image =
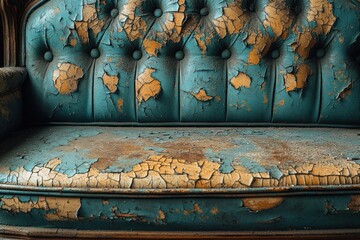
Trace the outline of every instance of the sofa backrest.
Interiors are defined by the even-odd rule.
[[[333,1],[329,0],[109,0],[49,0],[34,10],[27,21],[25,39],[26,65],[30,78],[25,88],[26,109],[29,116],[38,121],[68,122],[248,122],[360,124],[360,2],[356,0]]]

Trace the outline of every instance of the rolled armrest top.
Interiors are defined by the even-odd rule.
[[[24,81],[27,76],[27,71],[25,68],[19,67],[7,67],[3,68],[0,68],[0,94],[3,94],[9,92],[22,86],[22,85]]]

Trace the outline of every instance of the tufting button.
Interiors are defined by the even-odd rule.
[[[48,51],[47,50],[44,54],[44,56],[43,56],[45,61],[50,62],[53,60],[53,56],[52,52]]]
[[[319,58],[323,58],[325,55],[326,54],[324,49],[322,48],[320,48],[316,50],[316,57]]]
[[[92,58],[99,58],[100,57],[100,53],[98,49],[96,48],[95,48],[91,50],[90,54]]]
[[[184,55],[185,56],[183,51],[181,50],[177,51],[175,54],[175,58],[180,61],[180,60],[184,59]]]
[[[110,13],[111,17],[115,18],[119,13],[118,9],[114,8],[115,9],[112,9]]]
[[[222,51],[221,56],[223,59],[229,59],[231,56],[231,51],[228,49],[226,49]]]
[[[139,50],[135,50],[132,55],[133,59],[137,61],[141,59],[142,57],[142,52]]]
[[[154,12],[154,16],[158,18],[162,16],[163,12],[162,10],[158,8],[159,9],[155,9]]]
[[[271,58],[275,59],[279,58],[280,54],[280,51],[277,49],[276,49],[272,51],[271,54]]]
[[[209,13],[209,11],[207,7],[203,7],[200,11],[200,15],[203,16],[207,16]]]

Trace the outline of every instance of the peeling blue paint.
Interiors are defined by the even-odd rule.
[[[297,149],[302,146],[307,148],[306,154],[311,153],[314,157],[320,150],[325,154],[333,157],[335,161],[342,160],[358,163],[357,158],[360,154],[360,142],[355,140],[358,138],[356,131],[349,130],[309,129],[232,129],[221,128],[213,129],[206,128],[194,129],[169,128],[165,130],[161,129],[146,129],[126,128],[118,129],[99,127],[46,127],[30,129],[18,133],[3,143],[4,147],[1,151],[2,168],[14,171],[21,167],[30,173],[35,167],[42,169],[50,160],[58,158],[62,162],[55,166],[55,171],[65,174],[69,177],[88,172],[91,167],[103,158],[109,158],[108,153],[112,159],[104,168],[104,172],[109,173],[129,172],[138,164],[147,160],[151,155],[173,158],[192,162],[204,159],[220,164],[220,172],[225,174],[230,173],[234,170],[234,166],[243,166],[251,173],[269,173],[271,177],[280,180],[283,176],[283,172],[278,168],[285,164],[278,161],[285,161],[290,164],[305,164],[299,160],[303,158],[301,153]],[[0,178],[4,182],[17,182],[17,175],[4,173]],[[106,145],[100,140],[102,136],[107,136],[108,141],[115,144],[111,149],[106,150]],[[122,142],[130,144],[126,149],[120,150]],[[297,174],[291,167],[288,174]],[[86,144],[87,139],[92,140],[91,144]],[[128,154],[121,151],[125,150],[130,151]],[[15,144],[17,148],[10,148]],[[79,140],[82,145],[77,145]],[[185,148],[182,144],[187,144]],[[297,155],[287,155],[289,153]]]
[[[239,163],[247,168],[251,173],[255,173],[268,172],[266,168],[262,166],[258,163],[250,159],[244,157],[235,162]]]
[[[279,169],[277,166],[270,166],[272,167],[268,168],[270,175],[270,176],[275,178],[276,179],[280,180],[283,175],[283,174]]]
[[[137,159],[125,159],[121,157],[118,158],[118,163],[121,163],[117,165],[116,163],[111,165],[106,168],[105,172],[108,173],[119,173],[123,172],[126,173],[132,171],[133,167],[137,164],[141,163],[143,160],[139,158]]]
[[[322,196],[297,196],[285,197],[281,205],[260,211],[251,211],[244,205],[241,197],[232,198],[227,197],[215,198],[158,198],[154,199],[140,198],[135,199],[117,198],[104,199],[99,197],[95,198],[82,197],[77,221],[53,221],[49,222],[43,217],[46,214],[57,210],[46,211],[32,208],[31,214],[17,213],[12,213],[3,209],[0,210],[0,224],[23,226],[50,226],[60,228],[73,228],[87,230],[91,229],[114,230],[128,230],[175,231],[180,229],[186,231],[265,231],[286,230],[321,229],[325,228],[334,229],[340,229],[351,226],[355,228],[360,227],[358,219],[360,214],[349,210],[347,206],[352,199],[347,195],[332,195]],[[17,195],[3,195],[2,198],[9,198],[16,197],[26,200],[31,199]],[[255,196],[252,201],[258,200]],[[31,198],[35,203],[36,199]],[[1,201],[0,206],[3,206]]]
[[[26,137],[22,148],[17,148],[15,154],[11,158],[17,162],[24,162],[24,169],[31,172],[36,167],[41,167],[49,161],[58,157],[62,161],[60,165],[56,166],[56,171],[66,174],[70,177],[78,173],[84,173],[88,171],[92,163],[94,163],[99,159],[86,157],[87,151],[86,149],[73,149],[68,152],[62,152],[57,150],[59,147],[68,145],[72,141],[80,138],[84,138],[99,135],[101,132],[94,129],[88,129],[85,131],[69,131],[67,130],[58,132],[50,127],[46,129],[41,129],[35,130],[35,137],[30,140]],[[13,171],[21,166],[15,164],[8,167]],[[34,132],[25,129],[24,134],[26,136]],[[7,152],[7,149],[2,150]],[[7,158],[6,153],[4,158]]]

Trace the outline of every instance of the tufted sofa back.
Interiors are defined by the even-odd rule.
[[[355,0],[189,0],[51,0],[44,3],[33,12],[27,22],[25,38],[26,64],[30,78],[25,90],[28,115],[38,121],[106,122],[262,122],[360,124],[360,2]]]

